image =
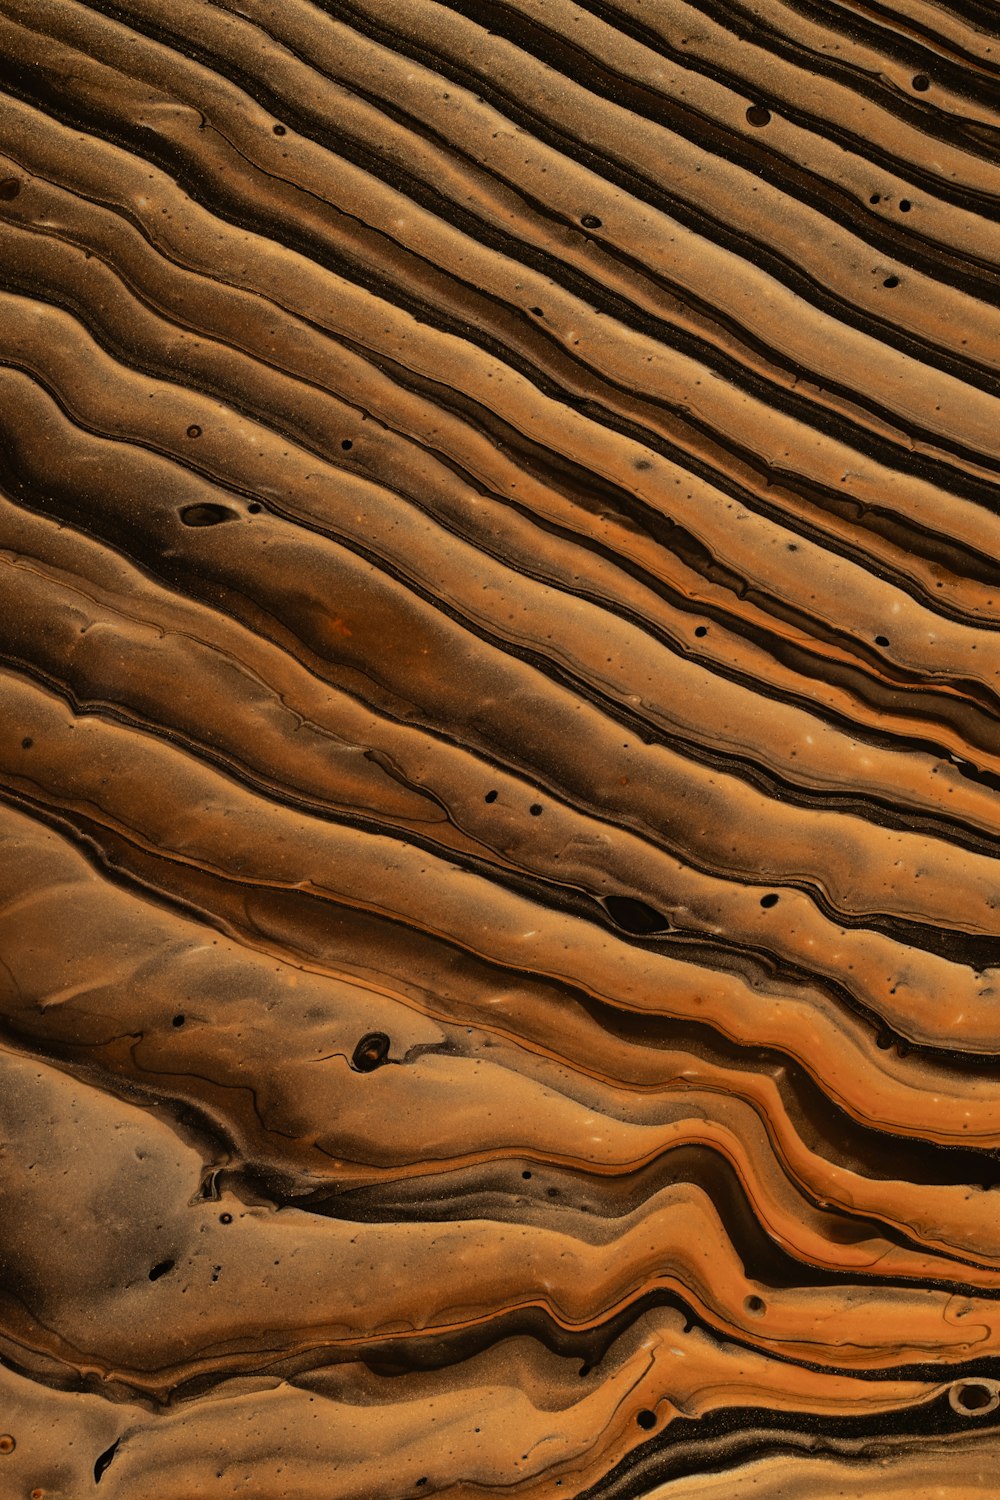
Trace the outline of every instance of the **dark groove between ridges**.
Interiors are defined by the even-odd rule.
[[[317,246],[315,234],[297,235],[287,220],[271,220],[272,237],[359,285],[389,299],[398,307],[452,335],[469,340],[523,374],[547,394],[614,431],[630,437],[681,463],[690,471],[754,508],[761,502],[714,467],[676,447],[670,441],[588,399],[575,397],[536,365],[524,359],[506,345],[463,320],[450,322],[439,310],[409,295],[395,282],[390,285],[366,273],[356,260],[332,249],[325,239]],[[997,512],[996,487],[917,454],[906,454],[898,445],[849,426],[853,447],[896,469],[924,478]],[[774,388],[744,372],[739,376],[746,387],[808,425],[839,438],[848,424],[800,400],[779,400]],[[225,212],[218,202],[200,197],[197,180],[183,172],[183,164],[170,149],[149,149],[148,158],[166,169],[180,167],[178,181],[209,211],[242,228],[260,228],[245,216],[245,206],[238,202],[229,204]],[[688,426],[717,443],[719,431],[685,416]],[[732,448],[740,460],[759,470],[757,458]],[[671,407],[652,398],[651,404],[669,412]],[[11,82],[11,91],[35,103],[34,98],[22,95]],[[616,389],[605,377],[600,377],[602,385]],[[164,144],[153,140],[153,148]]]
[[[670,744],[696,761],[739,773],[743,778],[802,805],[843,807],[847,798],[799,799],[794,784],[768,775],[750,762],[730,756],[704,756],[684,737],[657,733],[645,718],[627,712],[612,699],[548,659],[492,635],[381,558],[338,536],[336,542],[371,562],[487,644],[529,664],[550,679],[564,684],[622,727],[651,742]],[[337,808],[266,782],[245,765],[239,767],[201,742],[197,745],[171,730],[101,704],[102,713],[125,726],[163,735],[170,741],[281,805],[307,811],[325,820],[402,839],[483,876],[498,873],[495,865],[455,850],[412,828],[403,830],[343,807]],[[1000,964],[1000,936],[980,936],[872,913],[857,918],[841,911],[826,899],[817,885],[805,884],[801,887],[829,919],[851,929],[876,931],[942,957],[977,968]],[[561,883],[551,882],[508,868],[502,877],[507,884],[538,901],[608,925],[595,892],[591,901]],[[680,858],[694,871],[726,879],[727,871],[698,860],[661,832],[654,846]],[[18,663],[30,678],[59,693],[78,714],[83,706],[69,687],[23,659]],[[870,798],[858,804],[870,819],[878,821],[879,801]],[[331,533],[296,517],[296,523],[327,537]],[[558,789],[536,782],[537,789],[552,796]],[[591,818],[599,815],[580,806]],[[14,660],[0,651],[0,660]]]
[[[530,111],[523,103],[491,84],[485,74],[475,74],[475,90],[487,102],[542,141],[627,192],[637,200],[658,208],[701,236],[719,244],[775,275],[783,284],[833,316],[880,338],[891,332],[894,345],[919,359],[926,356],[923,344],[889,323],[879,323],[829,292],[774,251],[669,192],[636,168],[628,168],[591,145],[585,145]],[[460,86],[469,87],[468,76],[450,60],[373,21],[369,15],[354,8],[347,0],[320,0],[322,9],[387,47],[411,58]],[[920,238],[907,229],[907,243],[913,265],[943,280],[939,260],[951,264],[959,278],[968,278],[968,259],[955,256],[935,244],[933,257],[919,261]],[[1000,304],[1000,271],[974,284],[975,294],[983,300]],[[935,358],[943,363],[950,357],[935,349]],[[820,204],[827,213],[829,200],[822,199]]]
[[[905,536],[908,547],[928,557],[947,558],[953,568],[983,582],[1000,584],[1000,576],[994,560],[972,553],[966,545],[956,545],[914,520],[886,511],[863,510],[840,493],[795,475],[795,488],[818,506],[857,520],[858,524],[895,542],[897,532]],[[643,428],[635,428],[645,441],[677,462],[686,461],[687,466],[749,508],[904,587],[918,598],[919,591],[900,575],[867,557],[860,547],[851,547],[778,505],[768,502],[766,495],[738,483],[712,465],[691,458],[673,444]],[[105,324],[95,322],[93,307],[57,288],[33,286],[30,275],[15,264],[0,270],[0,285],[50,302],[74,314],[98,343],[127,368],[171,380],[175,369],[147,355],[137,346],[126,347]],[[433,456],[474,489],[508,507],[516,509],[535,524],[573,538],[577,545],[591,547],[667,598],[667,587],[615,552],[602,550],[582,535],[570,534],[519,506],[516,497],[491,490],[448,455],[429,449]],[[281,425],[225,382],[197,383],[188,375],[185,383],[190,390],[206,392],[223,400],[238,411],[337,465],[340,456],[322,450],[302,426]],[[384,371],[392,371],[394,380],[405,389],[431,396],[442,408],[456,412],[470,409],[457,391],[432,383],[381,355],[376,364]],[[620,489],[616,491],[605,485],[617,505],[645,518],[649,528],[669,526],[672,550],[682,549],[677,527]],[[480,406],[473,412],[480,430],[501,432],[506,446],[523,449],[527,439],[498,421]],[[945,616],[961,619],[960,612],[945,598],[923,593],[923,603]],[[549,449],[537,469],[550,484],[561,457]],[[204,336],[243,359],[250,357],[236,346],[210,332]],[[290,372],[281,365],[261,359],[263,365],[290,380],[305,381],[304,376]],[[343,337],[332,340],[367,358],[363,346]],[[649,334],[648,320],[636,317],[630,324]],[[752,467],[757,463],[752,454],[740,454],[741,461]],[[191,456],[173,455],[175,462],[194,464]],[[698,563],[703,574],[710,560],[699,554]],[[156,303],[142,304],[164,319]],[[411,503],[420,504],[415,495],[399,490]],[[323,395],[327,387],[316,382],[312,388]],[[349,398],[330,391],[333,400],[345,401]],[[518,450],[518,463],[525,467],[525,453]],[[170,318],[174,326],[198,328]],[[593,481],[582,476],[580,481],[593,490]],[[718,436],[713,428],[704,429],[712,439]],[[616,317],[625,313],[627,308],[614,308]],[[731,379],[739,370],[721,371]],[[572,400],[560,388],[556,388],[563,399]],[[113,273],[118,274],[114,261],[108,263]],[[356,461],[343,467],[356,471]],[[690,557],[693,543],[689,540],[686,554]],[[413,441],[399,434],[403,442]]]
[[[789,177],[798,183],[800,197],[853,232],[863,232],[874,249],[988,299],[992,288],[1000,306],[1000,270],[983,262],[978,278],[973,272],[974,261],[932,241],[924,241],[933,253],[920,252],[921,237],[868,212],[847,193],[781,157],[773,157],[761,141],[730,131],[683,105],[596,64],[583,50],[570,46],[549,29],[494,5],[484,12],[472,2],[456,9],[549,64],[562,59],[562,71],[597,94],[620,103],[621,88],[629,88],[633,113],[669,125],[690,142],[710,141],[722,157],[745,165],[787,191]],[[391,161],[373,145],[345,134],[310,108],[308,100],[276,92],[258,74],[241,68],[237,61],[204,45],[184,43],[185,54],[220,74],[307,137],[345,157],[436,213],[444,206],[449,221],[486,244],[552,275],[551,261],[513,237],[491,229],[482,220]],[[549,216],[545,203],[530,199],[524,188],[492,174],[461,151],[461,143],[448,140],[373,91],[352,84],[350,91],[414,133],[463,160],[473,174],[486,175],[523,199],[536,213]],[[911,335],[908,343],[924,357],[989,390],[997,377],[977,364],[971,353],[961,359]],[[90,7],[175,50],[180,43],[179,34],[167,25],[141,24],[116,5],[87,0]],[[1000,198],[959,189],[930,177],[924,185],[954,206],[996,214]],[[332,77],[282,40],[280,46],[326,80]],[[523,105],[506,95],[503,112],[511,117]],[[586,281],[586,296],[607,297],[597,282]],[[559,278],[571,286],[572,269],[558,262]],[[433,70],[444,75],[450,64],[434,54]],[[797,122],[812,130],[821,122],[808,115]],[[901,175],[920,180],[904,162],[897,167]],[[367,21],[358,20],[356,28],[363,36],[371,31]],[[629,261],[623,250],[615,246],[611,252],[626,265]],[[898,334],[889,318],[878,326]],[[686,292],[683,299],[694,307],[698,301]],[[756,342],[749,330],[740,334],[749,343]],[[504,30],[497,29],[500,18],[508,20]],[[691,67],[693,60],[673,58]],[[768,349],[769,358],[782,358]],[[845,138],[855,150],[858,142]]]
[[[880,83],[849,63],[813,51],[787,37],[780,28],[770,23],[765,10],[757,13],[752,21],[741,9],[722,0],[697,0],[697,7],[744,41],[754,41],[766,36],[769,50],[799,68],[803,74],[817,73],[841,83],[918,128],[947,140],[949,135],[958,136],[962,149],[993,162],[989,141],[984,141],[976,131],[961,131],[951,120],[944,120],[933,110],[933,97],[908,96]],[[992,108],[996,106],[996,95],[961,68],[934,52],[930,56],[915,44],[893,36],[893,49],[914,73],[929,72],[937,80]],[[577,0],[583,6],[626,32],[638,23],[623,14],[610,0]],[[833,17],[844,14],[834,6],[821,8],[807,0],[786,0],[790,7],[828,28]],[[886,35],[881,30],[874,34],[862,16],[844,17],[843,31],[869,37],[876,50],[886,51]],[[694,58],[683,57],[684,66],[716,76]],[[649,47],[662,48],[662,42],[652,30],[642,38]],[[866,141],[866,148],[876,152],[878,143]],[[733,74],[733,87],[739,87],[738,75]],[[995,11],[988,18],[995,23]]]
[[[478,343],[525,373],[543,389],[550,388],[550,379],[544,373],[514,354],[508,346],[495,344],[482,330],[474,328],[464,321],[451,327],[439,308],[425,308],[394,284],[389,299],[427,321],[431,321],[446,331],[455,332]],[[166,168],[182,169],[178,179],[190,194],[211,211],[245,227],[251,227],[242,215],[244,211],[241,204],[230,204],[227,210],[223,210],[218,202],[200,195],[197,181],[183,174],[183,158],[179,160],[174,150],[154,136],[151,141],[146,140],[144,152],[149,159]],[[733,372],[745,386],[809,424],[825,427],[831,418],[793,395],[771,386],[740,366],[736,366]],[[803,283],[790,263],[781,261],[776,271],[774,266],[769,267],[784,284],[802,295],[804,285],[806,297],[839,319],[846,310],[854,312],[849,306],[821,291],[811,279]],[[996,377],[977,369],[972,365],[946,354],[941,350],[933,349],[933,365],[986,390],[993,390],[996,385]],[[342,252],[330,259],[330,247],[326,242],[320,247],[311,242],[304,252],[323,264],[328,264],[361,285],[367,284],[364,271],[355,260],[344,258]],[[833,419],[836,425],[842,425],[853,433],[851,441],[863,451],[887,451],[893,456],[889,461],[906,466],[906,453],[894,444],[887,444],[876,436],[853,431],[853,424],[848,424],[842,419]],[[927,362],[928,349],[926,345],[903,333],[892,324],[873,324],[864,331],[892,335],[897,347],[919,361]],[[58,118],[76,118],[83,123],[90,123],[91,117],[86,109],[81,109],[78,102],[71,103],[51,94],[51,90],[42,90],[50,112]],[[895,423],[895,419],[862,393],[839,387],[834,383],[826,382],[829,388],[869,407],[891,423]],[[695,357],[704,359],[713,366],[725,371],[727,362],[724,357],[708,348],[704,348],[691,341],[691,351]],[[927,432],[924,436],[961,456],[983,462],[982,455],[963,449],[961,445]],[[387,174],[383,166],[377,173],[392,184],[394,176],[401,191],[410,193],[411,185],[398,168]],[[767,253],[755,241],[748,258],[754,263],[767,264]],[[96,124],[103,124],[105,134],[127,145],[129,140],[120,136],[118,128],[108,131],[106,123],[94,117]],[[616,168],[602,157],[602,173],[609,181],[613,181]],[[301,249],[293,240],[285,239],[272,221],[271,234],[280,241]],[[449,65],[436,57],[430,65],[445,76]],[[699,221],[688,224],[699,233],[706,234],[706,224],[701,222],[701,217],[693,210]],[[677,347],[684,347],[688,336],[671,332],[671,342],[677,342]],[[516,103],[510,103],[504,107],[507,114],[516,118]],[[729,244],[723,235],[711,233],[709,228],[708,238],[714,238],[720,243]],[[676,212],[676,216],[685,223],[683,214],[676,206],[667,208],[667,212]],[[554,389],[559,398],[573,402],[557,385]],[[645,195],[647,201],[656,202],[657,189],[651,184],[650,189],[654,196]],[[746,247],[741,244],[727,246],[735,249],[738,254],[746,254]],[[10,78],[9,83],[12,92],[17,92],[16,80]],[[419,49],[411,49],[419,61],[428,61],[422,55],[418,56]],[[375,287],[385,296],[386,288],[384,283]],[[739,336],[750,343],[748,336],[740,329]],[[482,238],[482,227],[477,225],[476,236]],[[27,102],[38,102],[34,96],[26,97]],[[322,140],[322,134],[313,130],[314,137]],[[715,432],[708,428],[709,436],[718,437]],[[374,234],[378,232],[365,230],[365,234]],[[338,148],[343,149],[342,141],[338,141]],[[281,220],[282,224],[288,229],[287,221]],[[556,149],[565,150],[565,143]],[[863,318],[856,326],[863,327]],[[253,166],[254,171],[264,170]],[[607,377],[601,377],[607,383]]]
[[[600,1482],[579,1494],[579,1500],[640,1500],[658,1485],[706,1474],[730,1475],[734,1487],[740,1483],[740,1467],[761,1459],[774,1458],[794,1474],[794,1459],[830,1455],[855,1459],[857,1465],[855,1477],[860,1490],[870,1481],[871,1469],[885,1454],[885,1420],[874,1416],[839,1419],[793,1413],[782,1415],[765,1408],[745,1408],[711,1414],[694,1420],[682,1416],[663,1437],[652,1434]],[[920,1438],[963,1431],[945,1396],[930,1405],[896,1416],[893,1448],[916,1447]],[[995,1377],[997,1365],[979,1362],[957,1372],[958,1378]],[[986,1419],[989,1425],[975,1430],[985,1439],[996,1430],[996,1419]]]
[[[854,231],[860,222],[890,254],[900,253],[891,246],[912,245],[912,231],[868,213],[849,194],[807,169],[767,150],[766,139],[730,131],[681,102],[654,91],[594,59],[589,52],[560,37],[557,32],[501,5],[486,12],[477,0],[447,0],[450,8],[502,35],[523,50],[551,64],[561,61],[561,71],[599,96],[621,104],[626,93],[632,113],[668,126],[693,144],[707,143],[724,159],[747,165],[787,191],[789,180],[795,184],[798,196]],[[774,109],[786,119],[924,187],[947,202],[973,212],[996,214],[999,195],[963,188],[922,170],[919,164],[881,154],[870,140],[863,141],[820,116],[775,100]],[[580,7],[646,45],[654,53],[718,83],[739,96],[755,95],[752,82],[699,63],[698,58],[671,49],[655,32],[619,15],[610,22],[611,6],[585,2]],[[988,297],[987,287],[995,288],[997,269],[989,262],[974,263],[981,277],[969,271],[969,260],[931,242],[940,258],[933,263],[938,278],[969,287]],[[901,113],[926,129],[929,112],[906,109]],[[756,33],[744,27],[743,38],[751,41]],[[498,27],[498,15],[506,21],[502,30]],[[758,16],[762,31],[767,24]]]
[[[995,1078],[1000,1070],[1000,1056],[911,1042],[899,1036],[843,983],[829,975],[817,976],[788,959],[781,959],[764,947],[720,937],[714,941],[701,931],[672,929],[649,939],[618,928],[598,914],[597,921],[634,949],[671,954],[725,973],[757,969],[771,980],[794,985],[801,980],[821,989],[864,1025],[879,1047],[895,1046],[902,1056],[924,1057],[946,1075],[953,1070],[957,1082],[963,1077]],[[115,880],[199,918],[215,921],[212,914],[180,897],[171,886],[138,875],[111,852],[120,844],[131,845],[132,839],[77,811],[61,816],[47,799],[32,796],[9,785],[0,784],[0,800],[24,809],[68,835],[72,841],[89,844],[106,873]],[[331,897],[298,890],[295,894],[300,907],[324,912],[345,907],[343,903]],[[552,907],[594,922],[594,906],[576,902],[562,889]],[[203,882],[224,888],[240,888],[240,879],[227,870],[209,871],[199,868]],[[423,929],[407,919],[376,910],[372,914],[390,927],[419,932]],[[244,941],[248,934],[225,921],[219,930]],[[451,946],[453,941],[435,933],[435,941]],[[977,1180],[985,1175],[983,1167],[977,1167]],[[985,1177],[992,1184],[992,1174],[987,1167]],[[940,1148],[950,1153],[960,1148]]]
[[[812,0],[785,0],[789,7],[818,24],[837,29],[838,34],[865,40],[876,50],[883,52],[891,50],[917,74],[930,72],[935,79],[989,107],[995,107],[996,97],[987,80],[976,78],[975,73],[988,73],[991,69],[1000,77],[1000,47],[994,60],[985,59],[970,52],[961,52],[973,75],[958,62],[941,54],[946,47],[950,54],[960,50],[956,42],[932,31],[917,17],[904,16],[905,24],[926,39],[922,44],[883,27],[859,10],[849,10],[836,3],[821,7]],[[984,35],[993,35],[1000,43],[1000,31],[996,30],[996,11],[991,5],[968,4],[964,6],[952,4],[949,9],[957,16],[965,15]],[[870,10],[891,20],[891,8],[878,0],[865,0]],[[728,14],[738,9],[722,0],[715,0],[717,10]],[[762,28],[767,26],[765,18],[760,17]],[[948,5],[938,5],[938,9],[949,10]],[[894,90],[889,97],[899,100]],[[925,102],[933,108],[933,99]]]
[[[847,794],[819,796],[778,777],[754,762],[714,755],[709,748],[678,734],[658,733],[657,738],[704,764],[737,771],[773,794],[776,787],[802,805],[851,808],[866,817],[874,816],[892,826],[907,827],[912,817],[918,826],[935,827],[968,846],[986,850],[983,838],[950,822],[938,823],[917,812],[899,819],[890,806],[877,798],[866,803],[852,801]],[[78,316],[99,345],[130,368],[161,378],[171,379],[174,369],[160,359],[143,358],[138,348],[127,348],[103,326],[94,327],[90,309],[69,296],[60,297],[57,290],[45,288],[56,306],[63,306]],[[205,391],[228,402],[236,410],[253,419],[265,422],[271,431],[290,439],[327,462],[338,463],[337,457],[324,451],[302,427],[274,426],[260,406],[249,403],[227,382],[199,385],[188,379],[186,385],[193,391]],[[576,594],[630,623],[672,651],[680,649],[661,626],[617,601],[582,588]],[[808,677],[813,665],[808,653],[752,628],[748,629],[729,616],[720,616],[720,624],[758,641],[767,639],[769,648]],[[876,703],[880,696],[898,707],[901,700],[899,687],[886,688],[855,667],[843,664],[837,669],[842,680],[854,679],[854,691]],[[675,607],[688,608],[683,598],[616,553],[594,546],[590,549],[629,572],[661,597],[669,598]],[[456,464],[451,469],[481,494],[511,507],[535,524],[545,527],[546,522],[515,502],[488,489]],[[432,507],[422,502],[418,493],[396,487],[396,493],[449,532],[468,538],[468,531],[446,517],[435,517]],[[878,733],[829,708],[813,709],[828,723],[877,743]],[[505,557],[500,546],[490,548],[479,542],[480,550],[520,575],[559,589],[561,584],[544,574],[530,572]],[[32,296],[30,278],[14,269],[10,272],[0,271],[0,283]],[[718,674],[744,686],[761,686],[732,666],[722,663],[713,668]],[[212,477],[210,470],[201,470],[192,457],[168,449],[153,448],[176,463]],[[792,692],[772,689],[773,697],[788,703],[801,703],[803,699]],[[780,509],[756,503],[761,512],[779,522],[786,519]],[[980,773],[981,784],[995,786],[999,780],[988,773]],[[294,525],[308,524],[290,510],[284,518]],[[914,702],[914,711],[927,712],[926,697]],[[340,540],[334,531],[319,529],[334,541]],[[573,536],[573,542],[587,547],[587,538]],[[830,547],[844,555],[855,557],[852,550]],[[899,739],[885,738],[882,743],[900,746]],[[568,535],[553,525],[552,534]],[[909,748],[916,748],[915,741],[909,740]]]
[[[648,718],[630,712],[612,696],[604,694],[565,667],[475,623],[416,579],[382,556],[300,514],[293,508],[283,509],[272,499],[266,503],[270,512],[297,527],[325,537],[368,562],[406,589],[503,654],[522,661],[567,686],[571,686],[604,714],[648,743],[668,744],[696,761],[736,772],[766,790],[779,787],[804,805],[825,806],[844,806],[843,799],[814,799],[792,782],[786,781],[755,763],[730,756],[714,756],[708,748],[680,733],[664,731]],[[863,699],[875,705],[899,707],[907,683],[917,686],[920,676],[895,668],[897,683],[881,685],[877,680],[846,664],[838,668],[841,677],[850,682]],[[663,644],[670,644],[662,632],[653,624],[621,607],[608,606],[607,601],[582,591],[580,595],[600,604]],[[26,365],[3,361],[5,365],[28,373],[82,432],[90,431],[66,405],[58,390]],[[819,705],[812,709],[825,721],[878,743],[879,736]],[[193,461],[178,456],[154,443],[144,444],[134,437],[129,440],[196,472],[199,468]],[[761,601],[765,610],[798,624],[802,623],[796,611],[779,605],[777,600],[764,596]],[[780,652],[789,662],[799,660],[799,669],[809,674],[812,669],[808,656],[789,644],[782,647]],[[684,534],[682,528],[665,520],[665,527],[672,549],[684,556],[684,547],[677,544]],[[963,686],[973,699],[987,704],[989,699],[980,684],[968,680]],[[753,598],[755,591],[744,589],[741,581],[722,574],[728,586]],[[747,682],[737,670],[723,666],[715,669],[734,682]],[[992,785],[994,779],[989,772],[976,772],[970,767],[969,774],[983,785]],[[977,708],[967,704],[964,714],[966,732],[974,725]],[[175,584],[176,576],[153,561],[153,572]],[[259,494],[255,490],[232,486],[232,492],[252,500]],[[777,699],[794,704],[802,701],[790,692],[774,692]],[[949,722],[949,699],[942,697],[940,707],[943,722]],[[926,692],[912,708],[928,714]],[[838,639],[833,632],[816,630],[814,625],[813,633],[832,642]],[[128,554],[148,566],[150,561],[130,548]],[[893,736],[884,742],[894,748],[899,747],[899,740]],[[226,486],[228,481],[212,474],[213,483]],[[520,570],[504,557],[504,564],[517,574]],[[447,529],[458,531],[441,518],[434,518]],[[724,622],[731,628],[740,626],[727,618]],[[983,736],[983,743],[989,745],[991,735]],[[656,581],[643,579],[657,590]],[[702,560],[695,550],[695,565]],[[931,742],[934,753],[942,752]],[[873,805],[870,800],[860,807]]]

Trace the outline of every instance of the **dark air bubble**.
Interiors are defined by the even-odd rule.
[[[184,507],[180,512],[180,518],[183,524],[192,527],[208,527],[228,521],[239,519],[237,513],[221,505],[209,503],[199,503]]]
[[[636,1417],[636,1421],[639,1427],[648,1431],[655,1427],[657,1418],[653,1410],[645,1409],[638,1412]]]
[[[532,1172],[529,1170],[523,1170],[522,1173],[522,1179],[529,1180],[532,1176]]]
[[[961,1415],[986,1415],[995,1410],[1000,1402],[1000,1395],[994,1385],[976,1381],[965,1381],[957,1383],[950,1388],[949,1399],[952,1408]]]
[[[910,211],[912,207],[910,200],[905,199],[901,199],[898,205],[900,212],[906,213]]]
[[[779,895],[776,893],[770,893],[760,898],[760,904],[762,908],[769,909],[774,907],[779,902]]]
[[[699,626],[695,628],[694,633],[697,638],[704,638],[708,633],[708,627],[704,626]]]
[[[280,124],[276,124],[272,127],[273,133],[277,136],[283,136],[287,133],[286,129],[287,128]]]
[[[535,803],[529,807],[529,812],[531,816],[540,816],[543,811],[543,805]]]
[[[889,639],[885,636],[880,634],[875,636],[875,643],[881,647],[886,647],[890,645]]]
[[[912,87],[916,90],[922,92],[927,90],[930,86],[930,80],[928,76],[924,74],[916,74],[912,80]]]
[[[602,222],[600,218],[591,214],[582,215],[581,224],[587,228],[594,229],[602,227]]]
[[[344,439],[341,443],[342,450],[347,451],[351,450],[353,446],[352,440],[348,439]]]
[[[22,184],[16,179],[4,179],[0,184],[0,200],[6,201],[10,201],[16,198],[20,194]]]
[[[766,1310],[766,1305],[763,1299],[756,1295],[750,1295],[745,1300],[744,1305],[746,1310],[751,1314],[760,1315]]]
[[[498,790],[492,790],[485,794],[484,801],[489,804],[493,803],[497,800],[498,794]]]
[[[263,508],[261,504],[257,502],[251,502],[247,508],[249,514],[257,514],[261,512]]]
[[[226,1225],[233,1223],[233,1215],[227,1211],[219,1215],[219,1223]]]
[[[96,1459],[93,1470],[95,1482],[100,1482],[102,1476],[113,1460],[121,1440],[119,1438]]]
[[[351,1065],[356,1071],[370,1072],[387,1062],[391,1039],[386,1034],[379,1032],[374,1032],[365,1036],[357,1045],[352,1056]]]
[[[873,193],[870,197],[870,203],[873,205],[878,204],[881,200],[881,195],[878,193]]]
[[[614,922],[625,931],[638,935],[642,935],[669,930],[669,921],[659,912],[643,901],[631,897],[611,895],[603,898],[603,905]]]
[[[202,435],[202,428],[196,424],[190,424],[186,430],[187,438],[196,439]]]
[[[32,747],[34,743],[32,737],[23,737],[21,744],[23,749],[28,749]]]
[[[887,288],[896,288],[899,284],[899,278],[893,274],[883,280],[883,286]]]
[[[182,1027],[185,1023],[186,1018],[184,1014],[176,1014],[172,1020],[172,1025],[176,1028]]]
[[[173,1259],[167,1259],[158,1263],[151,1268],[148,1274],[149,1281],[155,1281],[167,1274],[174,1268],[175,1262]]]
[[[746,112],[746,118],[749,123],[756,127],[762,127],[768,125],[771,121],[771,114],[766,108],[760,105],[751,105]]]
[[[539,307],[534,307],[530,309],[533,315],[540,317],[544,317],[543,310]]]

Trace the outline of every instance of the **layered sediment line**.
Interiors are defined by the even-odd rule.
[[[1000,402],[1000,28],[981,3],[685,0],[379,0],[0,0],[0,1387],[0,1496],[148,1500],[524,1496],[610,1500],[992,1493],[1000,1418]]]

